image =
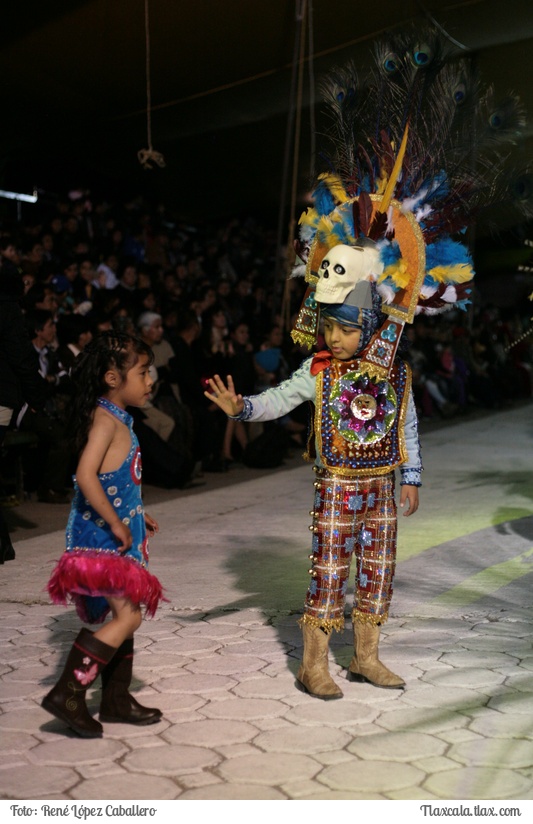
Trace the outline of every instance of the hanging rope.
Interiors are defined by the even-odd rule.
[[[305,21],[307,10],[307,0],[296,0],[296,30],[291,91],[291,103],[288,124],[284,170],[278,232],[278,266],[281,262],[281,241],[283,217],[287,184],[292,127],[294,122],[294,133],[291,188],[287,250],[287,257],[283,274],[287,275],[292,268],[294,261],[294,250],[293,246],[298,177],[298,159],[300,147],[300,140],[303,93],[303,76],[305,48]],[[290,286],[289,279],[285,276],[285,285],[282,302],[281,313],[281,320],[283,328],[288,328],[290,324]]]
[[[154,164],[162,168],[166,165],[163,155],[159,152],[154,150],[152,145],[151,126],[151,88],[150,65],[150,45],[149,22],[149,0],[145,0],[145,28],[146,50],[146,94],[147,104],[146,108],[147,118],[147,136],[148,148],[139,150],[138,157],[140,164],[146,169],[152,169]]]

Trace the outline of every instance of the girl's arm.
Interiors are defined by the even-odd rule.
[[[119,543],[118,551],[128,550],[132,543],[132,537],[128,526],[121,521],[116,511],[109,501],[99,480],[98,475],[104,458],[116,434],[116,424],[110,416],[103,415],[95,421],[90,431],[87,443],[80,457],[76,472],[76,480],[81,491],[94,509],[108,524],[113,534]]]

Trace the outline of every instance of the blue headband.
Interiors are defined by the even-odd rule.
[[[320,304],[321,313],[323,317],[328,317],[335,321],[344,325],[362,329],[360,343],[357,351],[359,352],[367,346],[373,334],[379,327],[383,321],[384,317],[381,312],[381,299],[374,284],[372,282],[372,297],[373,309],[362,309],[344,304]],[[362,314],[362,325],[360,320]]]

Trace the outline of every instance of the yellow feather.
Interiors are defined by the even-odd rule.
[[[395,187],[400,174],[406,149],[409,127],[408,123],[405,128],[404,133],[396,159],[379,208],[379,212],[383,213],[387,211],[393,196]]]
[[[410,281],[410,276],[407,267],[407,263],[402,257],[397,263],[389,265],[378,279],[378,282],[381,282],[388,278],[390,278],[396,286],[400,289],[406,288]]]
[[[317,210],[314,208],[309,208],[304,212],[302,213],[298,221],[299,225],[308,225],[312,226],[316,225],[319,216]]]
[[[349,200],[348,195],[338,175],[336,175],[329,173],[324,173],[319,176],[319,180],[323,180],[326,184],[332,195],[338,202],[343,203]]]
[[[435,281],[442,283],[463,283],[470,280],[474,277],[474,271],[469,263],[462,263],[446,266],[438,266],[431,269],[428,273]]]

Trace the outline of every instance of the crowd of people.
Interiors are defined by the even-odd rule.
[[[203,395],[212,376],[231,374],[238,392],[248,395],[277,384],[297,367],[308,352],[293,343],[285,319],[297,313],[305,285],[301,279],[291,279],[287,297],[284,273],[279,273],[275,233],[253,218],[193,225],[174,218],[164,207],[151,208],[141,197],[119,204],[92,201],[87,193],[77,192],[48,204],[46,208],[27,207],[21,219],[0,220],[0,293],[16,299],[45,389],[44,403],[27,396],[4,426],[33,435],[35,446],[24,453],[24,481],[26,492],[45,502],[66,502],[70,497],[72,461],[65,437],[65,425],[70,403],[69,371],[76,357],[99,331],[115,329],[137,334],[154,352],[152,396],[147,408],[132,410],[143,455],[145,481],[167,487],[183,487],[201,473],[227,471],[235,460],[262,467],[281,462],[288,448],[305,445],[307,412],[304,408],[273,424],[255,429],[229,419]],[[477,301],[470,312],[458,312],[433,318],[417,318],[405,335],[418,414],[423,418],[448,418],[482,408],[498,409],[514,399],[532,396],[532,335],[513,346],[528,326],[528,305],[506,313]],[[0,464],[0,494],[4,493],[10,471],[5,460]],[[282,295],[290,305],[281,317]],[[0,408],[11,406],[0,396]]]

